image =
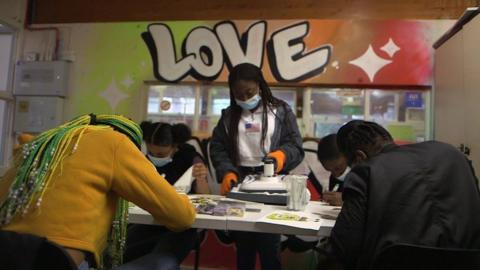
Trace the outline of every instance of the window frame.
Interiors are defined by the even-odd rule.
[[[13,141],[14,137],[12,132],[13,128],[14,107],[15,107],[13,92],[14,80],[15,61],[17,53],[17,40],[19,35],[18,30],[14,27],[1,21],[0,22],[0,34],[8,34],[12,36],[10,55],[7,80],[7,89],[0,89],[0,100],[5,101],[5,106],[3,114],[3,125],[0,131],[2,134],[0,144],[0,166],[0,176],[2,176],[10,165],[12,158]]]

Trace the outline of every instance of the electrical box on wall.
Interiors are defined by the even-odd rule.
[[[35,61],[33,62],[19,62],[16,66],[14,90],[14,95],[50,96],[56,96],[65,97],[67,93],[68,81],[68,73],[69,63],[64,61]]]
[[[63,107],[64,99],[57,97],[20,96],[17,95],[15,105],[14,132],[19,132],[40,133],[63,123]]]

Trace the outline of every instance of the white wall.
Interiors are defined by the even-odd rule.
[[[462,29],[438,48],[435,53],[435,128],[434,139],[449,143],[457,147],[463,144],[471,150],[469,158],[472,159],[474,169],[478,176],[480,169],[480,127],[478,117],[480,110],[478,106],[478,102],[480,98],[480,92],[478,88],[480,81],[479,73],[480,67],[480,55],[478,52],[478,45],[480,41],[480,15],[478,15],[465,25],[464,24]]]

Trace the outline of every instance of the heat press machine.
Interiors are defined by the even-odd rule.
[[[274,163],[273,159],[267,158],[264,161],[263,170],[263,174],[251,175],[247,175],[238,187],[233,188],[231,192],[226,196],[229,198],[264,203],[286,205],[287,190],[283,181],[284,175],[276,175],[274,171]]]
[[[258,175],[247,175],[239,187],[239,190],[245,192],[257,192],[280,193],[286,193],[287,191],[283,182],[283,177],[286,175],[276,175],[272,176]]]

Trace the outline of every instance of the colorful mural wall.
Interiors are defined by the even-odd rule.
[[[430,36],[434,22],[422,21],[369,21],[306,20],[302,21],[225,21],[200,25],[189,30],[186,36],[175,36],[176,24],[158,23],[150,24],[142,36],[150,50],[155,76],[158,80],[169,82],[189,80],[188,75],[198,80],[225,81],[228,69],[241,62],[250,62],[262,68],[269,82],[299,82],[320,84],[430,85],[432,78],[432,51]]]
[[[168,82],[204,80],[225,82],[230,66],[247,61],[262,67],[266,78],[270,82],[298,82],[303,84],[380,85],[432,85],[433,42],[452,25],[454,21],[387,21],[327,20],[275,20],[266,21],[187,21],[152,23],[110,23],[57,25],[61,30],[61,54],[72,60],[70,86],[66,109],[66,119],[85,113],[122,113],[138,120],[143,116],[146,91],[144,81],[157,80]],[[41,51],[54,44],[47,33],[27,33],[22,52]]]

